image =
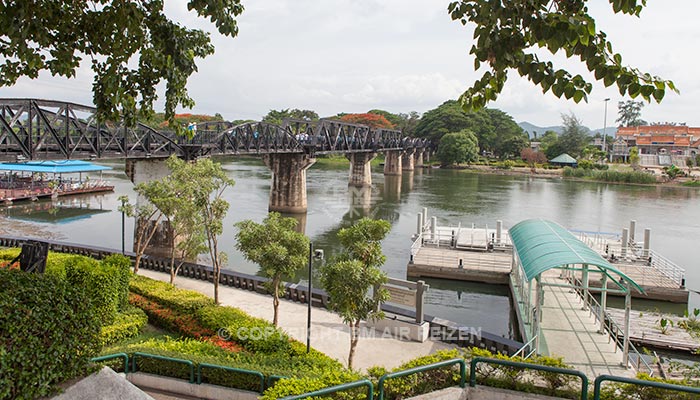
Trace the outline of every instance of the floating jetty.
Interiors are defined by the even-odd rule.
[[[61,196],[113,191],[114,187],[101,179],[94,180],[84,179],[81,173],[108,170],[112,168],[77,160],[65,160],[63,161],[34,161],[11,163],[0,163],[0,171],[6,171],[0,177],[0,204],[9,205],[19,201],[34,201],[44,198],[54,199]],[[69,174],[78,174],[77,179],[63,177]]]
[[[407,267],[407,276],[414,278],[437,278],[497,284],[508,284],[512,266],[512,245],[508,232],[501,221],[496,221],[492,229],[488,226],[439,226],[436,217],[426,218],[427,210],[423,209],[418,218],[416,232],[413,236],[409,263]],[[645,240],[641,243],[636,242],[634,233],[636,222],[631,220],[630,228],[624,228],[621,234],[577,231],[571,231],[575,236],[636,282],[644,289],[644,293],[633,292],[632,297],[683,304],[688,302],[689,292],[685,286],[685,270],[649,247],[651,230],[647,229],[643,233]],[[602,284],[601,275],[592,273],[589,278],[589,286],[600,288]],[[580,281],[582,272],[574,274]],[[613,288],[614,282],[608,282],[608,288]]]
[[[519,331],[525,344],[516,354],[526,357],[536,354],[564,357],[566,361],[589,374],[633,375],[629,368],[649,374],[657,373],[654,363],[636,348],[642,346],[693,351],[699,343],[689,336],[676,333],[672,337],[654,332],[652,321],[631,318],[631,298],[636,297],[652,300],[687,304],[689,292],[685,287],[685,271],[649,247],[651,230],[645,229],[642,243],[635,242],[635,220],[619,234],[592,232],[570,231],[553,222],[540,219],[522,221],[509,229],[498,220],[493,226],[439,226],[436,217],[429,218],[425,208],[418,215],[407,271],[408,276],[414,278],[434,278],[508,285]],[[608,295],[625,297],[625,311],[606,308]],[[600,293],[600,302],[590,293]]]

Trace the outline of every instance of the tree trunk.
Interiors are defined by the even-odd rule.
[[[352,323],[349,324],[350,328],[350,348],[348,362],[348,368],[352,370],[353,361],[356,347],[359,340],[359,329],[360,321],[359,319]]]
[[[138,252],[137,253],[135,258],[134,267],[134,274],[137,274],[139,269],[140,261],[141,261],[142,253]]]
[[[276,328],[278,325],[278,309],[280,301],[279,300],[279,282],[280,278],[276,277],[273,280],[272,284],[273,288],[273,324]]]
[[[176,276],[175,263],[175,252],[174,247],[172,251],[171,249],[170,271],[170,284],[174,286],[175,274]]]

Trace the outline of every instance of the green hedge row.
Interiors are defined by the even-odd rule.
[[[296,377],[317,376],[329,371],[343,371],[344,367],[338,362],[314,350],[306,354],[304,346],[297,342],[292,342],[288,353],[256,354],[228,351],[208,342],[187,338],[159,337],[124,345],[119,344],[105,347],[101,354],[126,353],[131,357],[135,352],[139,352],[193,361],[195,367],[201,363],[205,363],[261,372],[267,377],[272,375]],[[223,386],[255,391],[259,390],[258,380],[248,375],[228,371],[205,369],[203,373],[203,381]],[[151,373],[183,379],[189,379],[189,370],[180,364],[167,361],[137,357],[138,371]]]
[[[214,299],[195,291],[180,289],[170,284],[134,274],[130,282],[129,289],[133,292],[139,294],[160,304],[181,312],[188,313],[195,313],[201,308],[215,305]]]
[[[86,373],[89,359],[93,356],[97,348],[99,330],[101,325],[99,316],[87,291],[55,276],[35,274],[0,268],[0,359],[0,399],[30,399],[51,394],[55,385],[66,380]]]
[[[148,322],[148,318],[142,309],[135,307],[127,306],[117,313],[113,323],[108,325],[102,326],[100,333],[100,344],[103,346],[108,345],[122,341],[126,339],[138,336]]]
[[[584,178],[604,182],[623,183],[652,184],[657,182],[655,176],[651,174],[637,171],[627,172],[605,170],[601,171],[588,169],[566,167],[563,169],[562,176],[567,177]]]
[[[223,306],[211,306],[198,309],[197,316],[203,327],[219,333],[221,337],[238,343],[245,349],[255,353],[274,353],[291,351],[290,338],[282,331],[263,319],[253,317],[236,308]]]

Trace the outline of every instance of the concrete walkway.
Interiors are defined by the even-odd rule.
[[[428,340],[423,343],[399,340],[385,336],[381,331],[365,328],[356,349],[354,364],[354,369],[365,370],[372,366],[381,366],[390,369],[414,358],[430,354],[436,351],[454,347],[442,342]],[[323,309],[313,307],[312,312],[311,346],[346,365],[350,346],[349,330],[339,316]],[[237,307],[250,315],[272,321],[273,314],[272,297],[245,290],[220,285],[219,290],[220,301],[222,305]],[[307,305],[290,301],[282,300],[279,307],[279,326],[295,339],[306,344]],[[209,296],[213,296],[213,284],[204,281],[178,277],[175,282],[177,287],[198,291]],[[140,269],[138,274],[162,281],[169,281],[169,274]]]
[[[541,348],[542,353],[552,356],[563,357],[565,362],[585,374],[591,379],[601,374],[634,377],[634,370],[622,367],[622,351],[618,349],[613,341],[608,342],[608,335],[598,333],[599,325],[594,317],[587,311],[582,310],[582,301],[576,293],[566,288],[545,286],[544,297],[544,308],[542,314],[542,332],[544,339]],[[563,284],[564,280],[555,275],[545,273],[543,277],[543,283],[550,283]]]

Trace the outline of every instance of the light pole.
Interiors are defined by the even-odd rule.
[[[319,260],[323,260],[324,256],[323,250],[319,249],[314,252],[313,242],[309,242],[308,274],[307,297],[307,347],[306,349],[307,355],[310,351],[311,322],[312,292],[312,267],[314,259]]]
[[[125,213],[124,208],[126,201],[126,200],[122,198],[121,201],[122,205],[121,209],[122,225],[121,223],[122,233],[122,238],[121,236],[122,242],[122,255],[125,255]]]
[[[607,108],[608,102],[611,98],[605,98],[604,101],[605,105],[604,110],[605,108],[604,115],[604,122],[603,141],[603,152],[607,154],[606,141],[607,115]]]

